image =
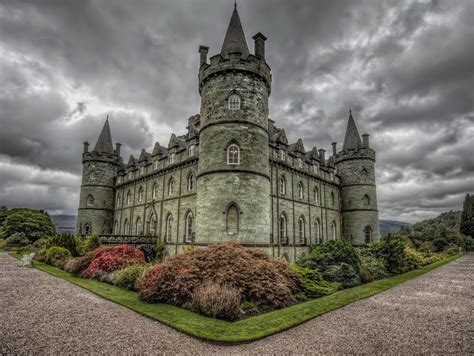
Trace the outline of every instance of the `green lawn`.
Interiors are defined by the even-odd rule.
[[[84,288],[102,297],[115,302],[185,333],[206,340],[231,343],[255,340],[288,329],[327,312],[337,309],[361,299],[366,298],[421,275],[452,261],[460,257],[459,254],[446,259],[404,274],[343,290],[328,296],[239,321],[235,322],[229,322],[205,317],[188,311],[181,308],[164,304],[150,304],[140,301],[136,292],[127,291],[111,285],[93,280],[76,277],[58,268],[43,263],[35,262],[37,268],[54,276],[60,278]]]

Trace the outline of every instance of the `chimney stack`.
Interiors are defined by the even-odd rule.
[[[336,156],[337,152],[337,144],[336,142],[332,142],[333,156]]]
[[[89,144],[86,140],[83,144],[84,145],[83,149],[83,153],[88,153],[89,148]]]
[[[362,135],[363,141],[363,147],[365,148],[369,148],[369,134],[366,133]]]
[[[118,156],[120,156],[120,151],[121,145],[120,143],[116,143],[115,154]]]
[[[261,33],[259,32],[253,36],[254,42],[254,48],[255,56],[260,59],[265,60],[265,41],[268,39]]]
[[[207,63],[207,56],[209,49],[209,47],[203,46],[202,45],[199,47],[200,59],[200,66],[205,63]]]
[[[326,165],[325,158],[325,150],[323,149],[319,149],[319,154],[320,166],[324,166]]]

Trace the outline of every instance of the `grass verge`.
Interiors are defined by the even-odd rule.
[[[462,255],[455,255],[427,266],[403,274],[369,283],[340,291],[328,296],[316,299],[289,307],[235,322],[229,322],[205,317],[178,307],[165,304],[150,304],[140,301],[136,292],[128,291],[119,288],[102,282],[76,277],[58,268],[39,262],[35,262],[36,268],[86,289],[106,299],[110,300],[158,321],[184,333],[210,341],[232,343],[253,341],[288,329],[328,312],[337,309],[354,302],[371,296],[431,271],[460,257]]]

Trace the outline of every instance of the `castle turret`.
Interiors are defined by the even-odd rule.
[[[207,242],[233,240],[250,243],[270,243],[270,187],[268,109],[268,99],[271,89],[271,71],[265,60],[264,45],[265,37],[260,33],[255,36],[257,53],[250,54],[237,10],[235,6],[220,53],[212,57],[209,64],[204,54],[208,47],[200,47],[199,92],[201,96],[201,124],[199,142],[199,166],[198,177],[196,242]]]
[[[341,184],[341,195],[343,227],[343,236],[355,246],[359,246],[372,241],[379,241],[379,229],[375,178],[375,151],[369,147],[368,135],[364,135],[364,141],[362,141],[353,118],[352,113],[350,113],[342,150],[335,155],[336,166]]]
[[[85,147],[83,154],[83,165],[82,180],[76,230],[77,234],[81,235],[96,234],[112,234],[114,201],[115,197],[114,192],[114,181],[117,169],[121,162],[119,144],[114,152],[108,118],[107,118],[93,151],[89,152]]]

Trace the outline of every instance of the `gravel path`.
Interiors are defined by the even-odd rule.
[[[251,343],[234,346],[214,345],[192,338],[116,304],[105,300],[81,288],[37,270],[20,267],[20,262],[5,253],[0,253],[0,354],[19,353],[43,354],[60,353],[155,354],[160,353],[237,353],[241,354],[262,353],[372,353],[376,352],[409,354],[418,353],[474,353],[474,255],[470,255],[422,276],[377,295],[324,315],[285,332]]]

